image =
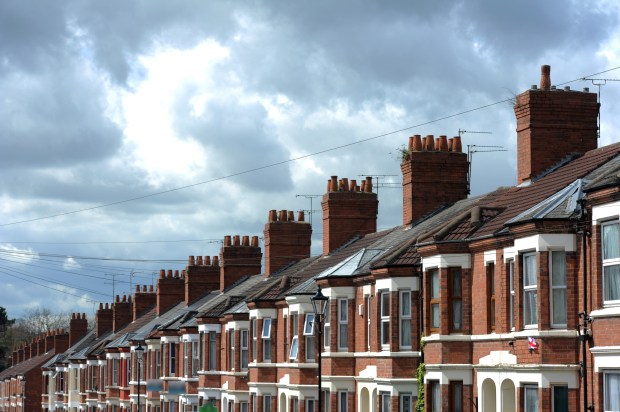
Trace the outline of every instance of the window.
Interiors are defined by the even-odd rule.
[[[183,345],[183,361],[181,367],[180,375],[187,377],[191,376],[192,372],[189,368],[189,362],[191,358],[191,342],[184,342]]]
[[[305,339],[306,361],[315,361],[315,345],[316,347],[315,338],[315,333],[314,329],[315,321],[314,323],[315,315],[311,313],[305,315],[305,319],[304,330]]]
[[[240,412],[248,412],[248,402],[240,402]]]
[[[291,412],[299,412],[299,401],[298,397],[293,396],[292,398],[291,396]]]
[[[290,315],[291,334],[292,338],[291,343],[289,360],[296,360],[298,353],[298,315],[299,314],[295,313]]]
[[[342,351],[348,351],[348,299],[339,299],[338,302],[338,349]]]
[[[440,412],[440,386],[439,381],[429,381],[429,394],[430,398],[429,403],[431,412]]]
[[[168,346],[169,346],[169,372],[168,376],[177,376],[175,375],[176,369],[176,346],[175,342],[171,342]]]
[[[344,391],[339,391],[338,394],[338,412],[348,412],[348,400],[347,398],[348,392]]]
[[[205,349],[206,344],[205,340],[207,335],[203,332],[202,331],[199,335],[199,350],[200,366],[200,370],[204,371],[205,369],[206,362]]]
[[[602,234],[603,274],[603,294],[605,303],[613,302],[618,304],[620,300],[620,256],[619,233],[619,223],[617,221],[602,224]]]
[[[458,332],[462,331],[462,277],[460,268],[450,268],[448,272],[449,278],[450,314],[450,332]]]
[[[620,411],[620,371],[612,371],[604,373],[603,385],[604,411]]]
[[[209,335],[209,370],[213,371],[216,370],[217,353],[217,349],[216,332],[210,330]]]
[[[437,269],[429,270],[430,294],[430,302],[431,332],[435,333],[439,332],[440,324],[440,309],[439,300],[440,296],[439,277],[439,273]]]
[[[324,348],[329,351],[331,336],[330,336],[331,314],[331,302],[328,300],[326,304],[325,316],[323,324],[324,330]]]
[[[250,395],[250,400],[252,407],[252,412],[257,412],[258,409],[257,404],[256,394],[252,393]]]
[[[495,264],[490,262],[487,266],[487,280],[488,300],[487,305],[488,309],[489,329],[494,332],[496,323],[495,316],[496,311],[495,308]]]
[[[569,412],[568,405],[568,386],[563,385],[561,386],[552,386],[553,394],[553,399],[552,412]]]
[[[391,408],[390,403],[390,393],[388,392],[381,392],[381,412],[390,412]]]
[[[230,328],[229,333],[229,369],[234,371],[235,367],[235,330]]]
[[[248,368],[248,360],[249,356],[248,351],[248,343],[249,333],[247,329],[243,329],[245,330],[241,330],[241,339],[240,343],[241,349],[241,369],[244,370]]]
[[[551,264],[551,325],[557,327],[566,327],[567,321],[566,273],[566,253],[563,251],[552,251],[550,260]]]
[[[400,395],[400,412],[413,412],[413,398],[412,394],[406,393]]]
[[[271,395],[264,395],[263,398],[263,412],[266,412],[271,411],[272,407],[271,405],[272,401],[272,399]]]
[[[462,381],[454,381],[450,383],[449,389],[450,393],[450,410],[456,412],[462,412],[463,408],[463,386]]]
[[[255,363],[257,360],[257,319],[252,319],[251,326],[252,332],[252,358]]]
[[[407,290],[399,291],[399,300],[400,330],[400,348],[410,349],[412,346],[412,338],[411,315],[411,291]]]
[[[538,389],[537,385],[524,385],[524,412],[539,412],[538,403]]]
[[[263,338],[263,362],[271,362],[271,318],[263,319],[262,340]]]
[[[97,368],[99,367],[95,366],[91,366],[92,370],[91,375],[90,389],[92,390],[96,390],[97,389],[96,386]]]
[[[193,342],[191,346],[192,346],[192,372],[191,376],[193,377],[197,377],[198,375],[199,355],[199,347],[197,342]]]
[[[523,291],[524,301],[523,305],[524,315],[524,326],[536,326],[538,322],[537,299],[537,275],[536,270],[537,266],[535,253],[523,254]]]
[[[315,399],[311,398],[306,398],[306,406],[305,411],[308,412],[314,412],[316,408],[315,405]]]
[[[112,358],[112,386],[118,386],[119,380],[119,360],[118,358],[114,358],[113,360]],[[62,372],[61,374],[61,379],[62,377]]]
[[[389,325],[390,317],[390,291],[380,291],[380,318],[381,326],[380,330],[381,334],[381,341],[382,349],[389,349],[390,341],[390,323]]]
[[[123,386],[127,387],[130,385],[128,384],[132,379],[132,365],[131,358],[128,358],[123,360],[123,364],[124,363],[126,368],[126,372],[124,384]]]
[[[510,327],[513,331],[515,326],[514,305],[515,298],[514,277],[514,259],[510,259],[508,262],[509,286],[510,295],[509,296],[509,305]]]
[[[176,410],[175,402],[174,400],[170,400],[168,403],[168,411],[171,412],[175,412]]]
[[[328,390],[323,390],[322,403],[323,401],[323,412],[329,412],[330,410],[330,391]]]
[[[366,306],[366,332],[367,346],[367,350],[370,351],[371,343],[371,311],[370,313],[371,305],[371,298],[370,294],[365,296]]]
[[[60,372],[59,375],[59,392],[64,392],[64,372]],[[118,361],[118,359],[113,359],[114,362],[114,360]]]

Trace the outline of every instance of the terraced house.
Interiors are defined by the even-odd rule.
[[[310,257],[311,229],[302,213],[268,211],[262,250],[257,236],[225,236],[219,257],[190,256],[184,271],[162,270],[155,288],[138,287],[135,292],[97,310],[95,330],[86,333],[81,314],[71,320],[77,331],[64,348],[36,350],[38,358],[18,352],[13,366],[0,374],[0,410],[22,412],[37,394],[28,388],[39,386],[38,406],[45,410],[126,412],[194,412],[206,404],[227,412],[310,412],[411,412],[417,403],[426,411],[527,411],[620,410],[620,143],[598,148],[598,101],[594,93],[552,87],[549,66],[543,66],[540,83],[516,97],[517,151],[517,185],[468,198],[468,162],[459,137],[412,136],[403,157],[403,225],[377,232],[378,201],[370,180],[329,179],[323,199],[323,254]],[[329,300],[323,322],[318,324],[312,303],[318,289]],[[24,369],[38,370],[42,380],[17,384]]]

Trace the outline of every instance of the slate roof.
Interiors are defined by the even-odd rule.
[[[121,348],[130,346],[131,342],[139,329],[156,317],[156,308],[154,305],[148,312],[144,313],[134,321],[129,323],[109,338],[109,342],[104,349]]]
[[[36,356],[12,366],[0,372],[0,380],[4,380],[8,378],[12,378],[21,375],[23,375],[28,372],[35,368],[39,368],[52,358],[55,354],[55,350],[51,350],[44,354]]]
[[[198,312],[197,317],[220,317],[228,310],[247,298],[247,297],[258,285],[264,281],[264,277],[260,274],[242,278],[224,291],[225,292],[219,293],[197,309]]]

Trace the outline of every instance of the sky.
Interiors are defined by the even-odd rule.
[[[445,1],[261,1],[67,0],[63,1],[3,0],[0,7],[0,304],[15,318],[36,307],[93,314],[100,302],[112,302],[112,294],[130,293],[135,285],[156,283],[158,269],[183,269],[189,255],[217,255],[224,235],[261,235],[270,209],[311,210],[310,195],[322,195],[330,175],[362,180],[362,175],[380,175],[378,228],[402,225],[402,183],[399,152],[411,134],[462,135],[463,145],[498,146],[501,151],[474,154],[472,166],[472,196],[516,183],[516,133],[512,99],[540,80],[540,65],[550,64],[552,83],[598,92],[599,87],[580,78],[620,79],[620,61],[620,5],[611,1],[544,1],[499,2],[495,0]],[[611,80],[601,87],[601,146],[619,141],[620,84]],[[322,253],[320,197],[313,197],[313,255]]]

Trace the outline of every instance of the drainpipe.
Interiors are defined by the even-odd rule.
[[[588,328],[592,321],[591,317],[588,314],[587,296],[588,292],[587,283],[587,239],[591,234],[586,227],[586,201],[583,197],[579,202],[581,210],[579,221],[581,228],[577,233],[581,235],[582,241],[582,259],[583,281],[583,311],[578,313],[579,318],[581,321],[581,325],[578,325],[578,337],[581,344],[582,360],[580,365],[583,384],[583,411],[595,410],[593,405],[588,405],[588,388],[587,365],[587,345],[591,332]]]

